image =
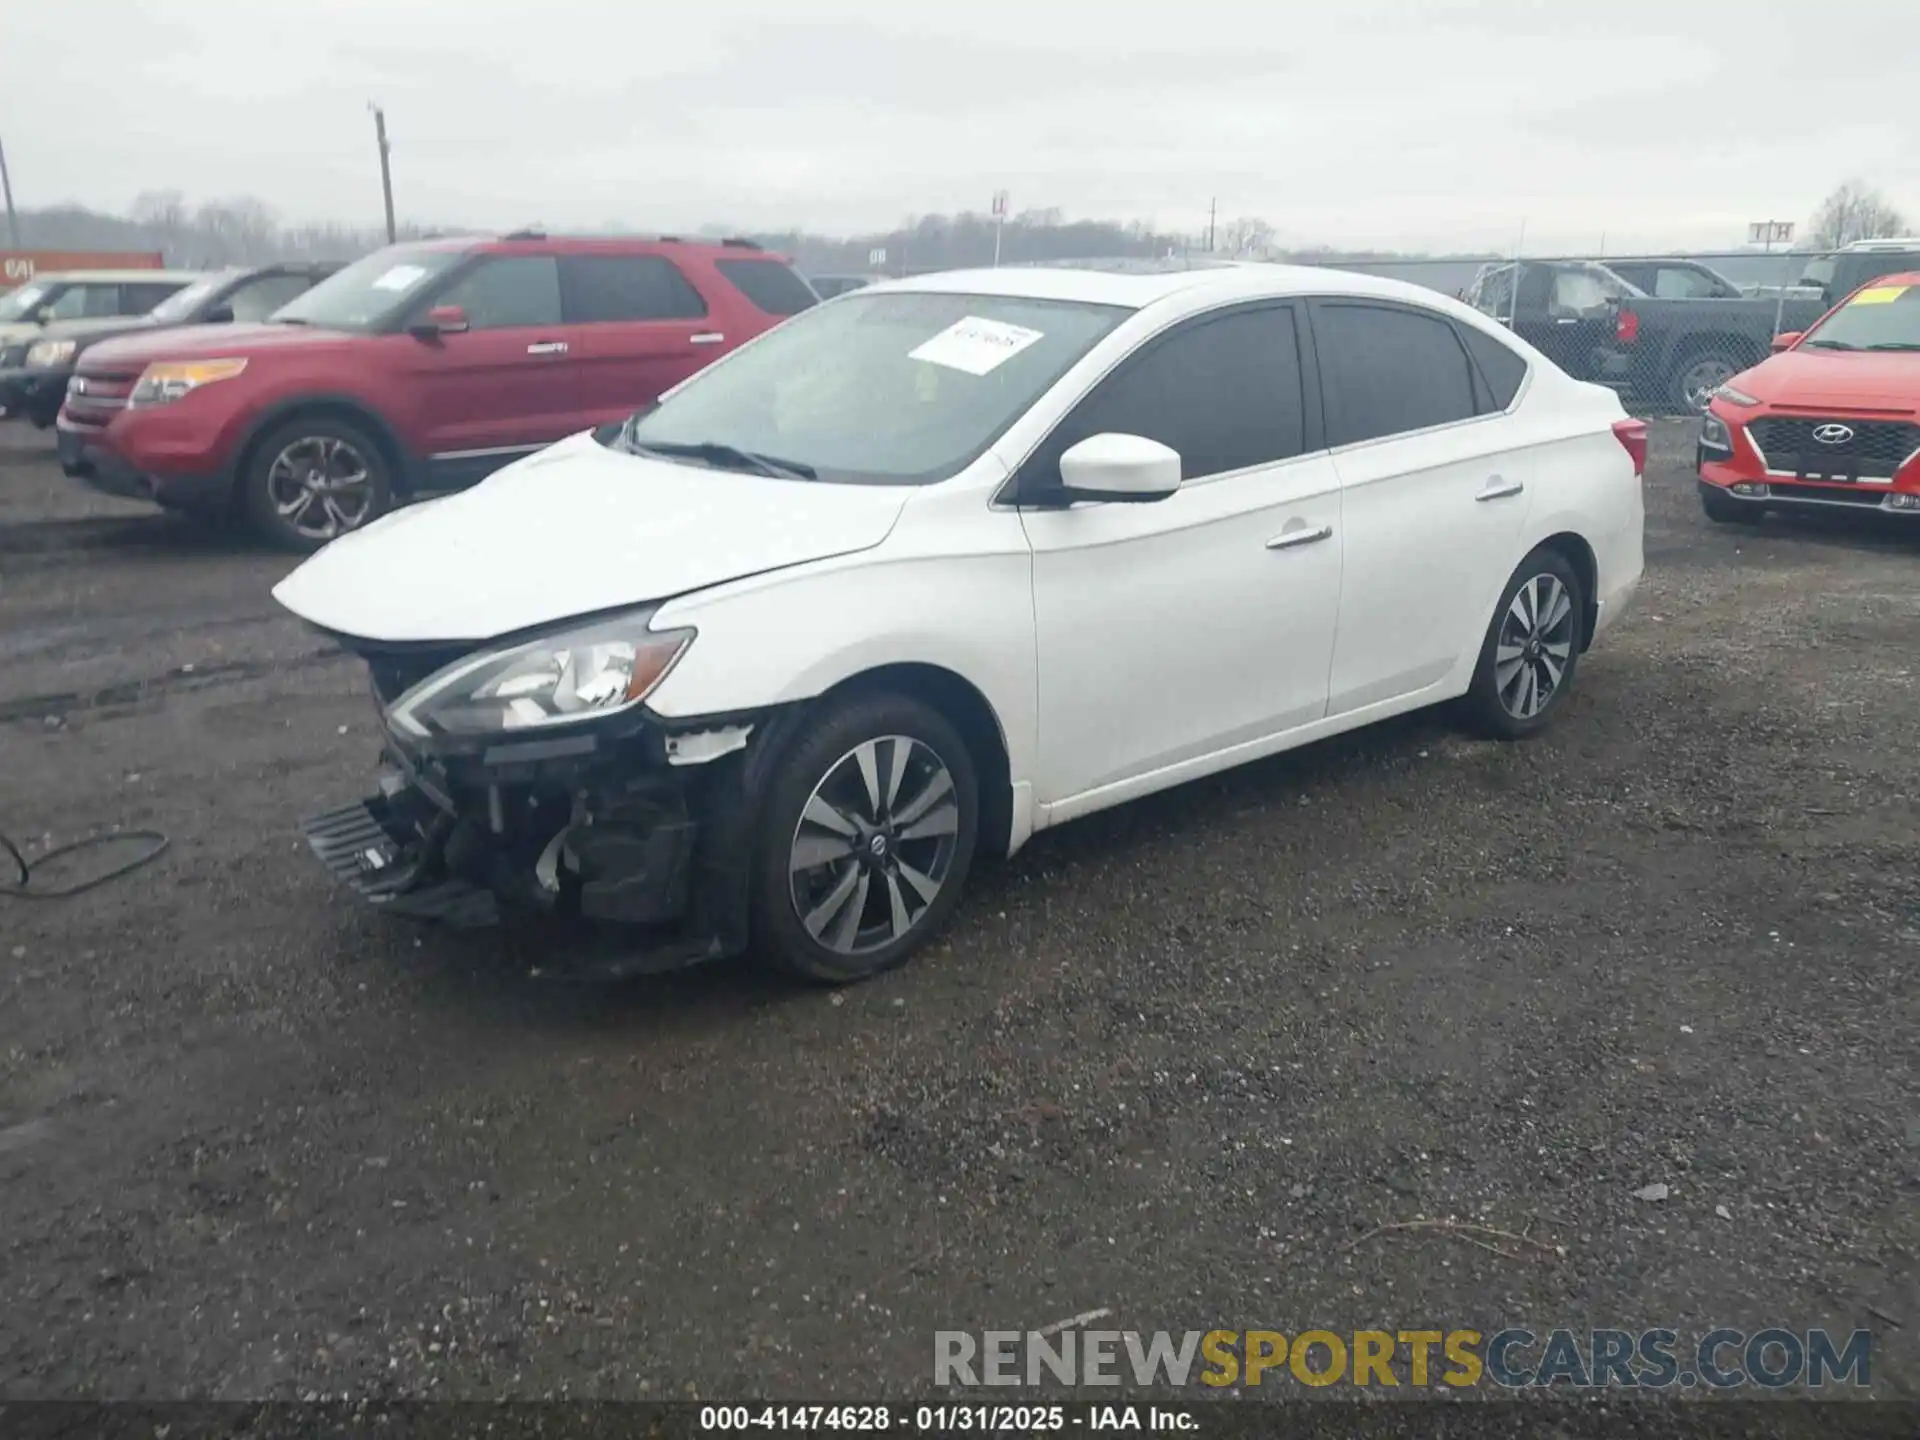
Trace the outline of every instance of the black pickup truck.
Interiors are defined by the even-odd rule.
[[[1620,299],[1614,307],[1614,335],[1599,351],[1597,379],[1618,389],[1640,404],[1687,413],[1703,412],[1715,389],[1768,355],[1775,334],[1803,331],[1852,290],[1884,275],[1920,269],[1920,241],[1869,241],[1808,259],[1797,282],[1807,295],[1760,298],[1665,298],[1639,294]]]

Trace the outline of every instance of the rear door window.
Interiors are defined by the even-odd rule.
[[[1478,412],[1472,366],[1453,325],[1441,316],[1376,304],[1324,301],[1314,304],[1313,327],[1326,396],[1329,443],[1337,446],[1417,431],[1474,417]]]
[[[1506,343],[1468,324],[1456,324],[1455,329],[1485,383],[1490,405],[1484,408],[1503,411],[1512,404],[1526,375],[1527,362]]]
[[[162,302],[186,287],[179,283],[131,283],[119,287],[121,292],[119,301],[122,308],[112,311],[88,312],[103,314],[145,315]]]
[[[563,256],[559,262],[566,320],[573,324],[698,319],[708,312],[701,295],[671,261],[661,256],[579,256]]]
[[[799,313],[819,302],[819,298],[807,284],[785,264],[773,259],[738,259],[719,259],[715,265],[725,279],[743,293],[754,306],[766,314],[787,316]]]

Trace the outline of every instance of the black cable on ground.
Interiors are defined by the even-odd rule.
[[[56,858],[115,843],[144,842],[147,847],[139,855],[99,875],[56,888],[32,888],[33,868],[17,845],[4,834],[0,832],[0,846],[11,860],[18,874],[16,882],[0,883],[0,897],[24,899],[60,899],[72,897],[126,875],[154,861],[170,847],[170,837],[157,830],[130,830],[98,835],[53,848],[37,858],[39,867]]]

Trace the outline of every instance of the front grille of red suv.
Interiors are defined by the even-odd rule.
[[[1901,465],[1920,448],[1920,426],[1894,422],[1842,419],[1807,419],[1775,416],[1752,421],[1748,429],[1772,471],[1788,474],[1829,473],[1829,467],[1843,467],[1863,479],[1892,480]],[[1837,434],[1837,428],[1852,432],[1837,443],[1823,443],[1818,433]]]
[[[139,371],[84,372],[69,382],[64,413],[71,424],[82,427],[104,428],[119,411],[125,408],[139,377]]]

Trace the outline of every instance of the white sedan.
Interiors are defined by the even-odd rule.
[[[1531,735],[1563,706],[1583,652],[1621,613],[1642,574],[1644,431],[1610,391],[1579,381],[1467,306],[1404,283],[1317,269],[1245,266],[1145,273],[1003,268],[873,285],[805,312],[686,381],[615,435],[581,435],[519,462],[463,494],[402,510],[310,558],[273,593],[369,662],[391,768],[375,796],[307,821],[308,839],[335,876],[390,912],[469,926],[527,913],[633,925],[628,968],[664,968],[755,949],[807,977],[858,980],[901,962],[944,924],[981,852],[1011,854],[1045,827],[1416,708],[1454,700],[1484,734]]]

